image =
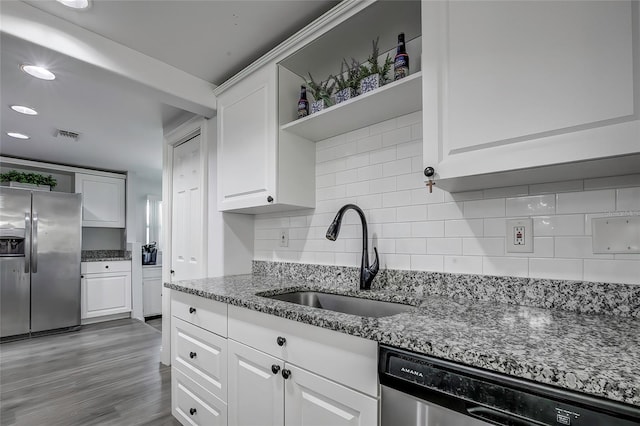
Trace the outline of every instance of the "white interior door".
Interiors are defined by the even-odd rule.
[[[201,278],[203,269],[203,258],[202,239],[204,234],[202,216],[201,193],[202,189],[200,149],[201,137],[198,135],[173,148],[172,199],[172,236],[171,268],[174,272],[172,279],[179,280]]]

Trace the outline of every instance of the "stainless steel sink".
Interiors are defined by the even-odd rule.
[[[394,315],[412,310],[413,306],[390,302],[374,300],[342,295],[310,291],[298,291],[288,293],[266,296],[262,296],[269,298],[293,303],[328,310],[361,316],[372,317],[376,318]]]

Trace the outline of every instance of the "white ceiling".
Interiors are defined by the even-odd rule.
[[[18,38],[3,32],[0,36],[1,54],[0,92],[2,96],[0,154],[102,169],[128,171],[159,178],[161,167],[162,128],[189,114],[150,94],[149,90],[138,83],[109,71],[30,42],[28,37]],[[52,0],[31,0],[23,2],[49,14],[170,65],[217,86],[337,3],[333,1],[297,0],[280,1],[156,0],[94,0],[88,11],[73,11]],[[26,75],[19,70],[20,63],[48,63],[57,76],[55,81],[40,81]],[[40,111],[37,117],[22,116],[9,109],[11,104],[27,105]],[[81,133],[77,142],[52,136],[57,128]],[[10,131],[17,131],[31,135],[28,141],[16,140],[5,135]]]

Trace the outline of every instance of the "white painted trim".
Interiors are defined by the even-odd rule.
[[[34,43],[134,81],[144,88],[149,89],[162,102],[207,117],[215,116],[216,101],[212,93],[214,85],[172,66],[94,33],[22,2],[12,1],[2,3],[2,32]]]
[[[3,156],[0,156],[0,164],[5,165],[25,166],[51,170],[56,171],[74,173],[80,173],[113,178],[126,179],[126,174],[124,173],[109,172],[98,170],[56,164],[30,160],[21,159]]]
[[[207,221],[208,217],[208,132],[205,117],[194,117],[171,131],[164,135],[163,154],[163,176],[162,180],[163,210],[163,249],[162,280],[163,284],[162,295],[162,342],[160,358],[162,363],[166,365],[171,365],[171,290],[163,286],[165,282],[171,282],[172,236],[172,187],[173,149],[178,145],[199,133],[201,139],[200,148],[202,209],[201,228],[204,236],[208,235]],[[204,278],[208,275],[208,238],[202,238],[202,252],[201,273]]]
[[[344,0],[321,16],[287,39],[219,86],[214,89],[213,93],[217,96],[264,65],[280,60],[327,32],[356,13],[370,6],[378,0]]]

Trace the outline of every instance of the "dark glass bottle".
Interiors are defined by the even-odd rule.
[[[300,118],[305,117],[309,115],[309,103],[307,99],[306,90],[306,86],[302,85],[300,91],[300,97],[298,101],[297,111],[298,113],[298,118]]]
[[[405,77],[409,75],[409,57],[407,53],[406,54],[406,49],[404,37],[404,33],[400,33],[398,36],[397,52],[394,59],[394,80],[398,80]]]

